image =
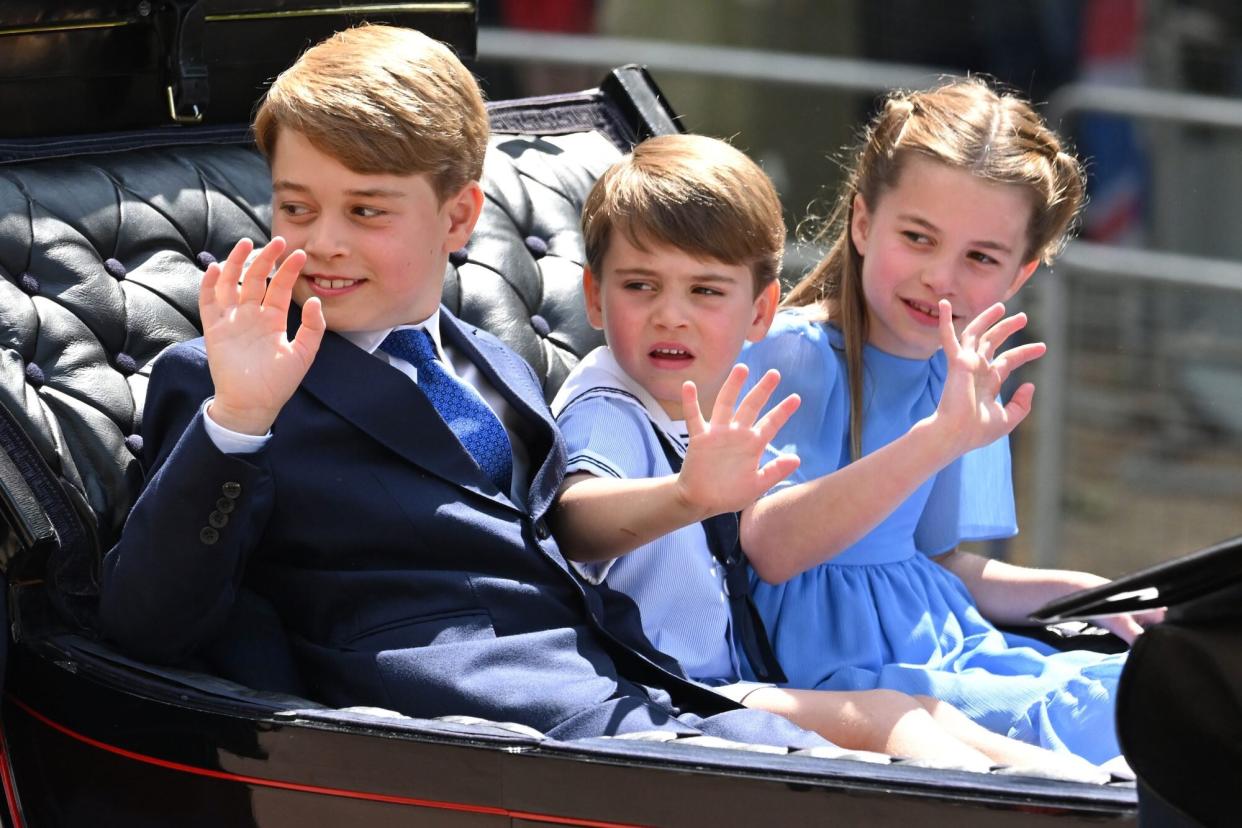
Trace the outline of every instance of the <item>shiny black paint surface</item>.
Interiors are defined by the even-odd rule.
[[[49,649],[15,646],[2,716],[28,826],[284,826],[520,825],[635,825],[722,826],[769,821],[794,824],[841,820],[845,824],[951,823],[957,826],[1133,825],[1132,793],[922,769],[756,755],[705,749],[688,752],[703,759],[692,763],[658,743],[617,747],[615,741],[574,744],[412,734],[385,729],[382,722],[366,727],[297,720],[288,722],[229,703],[213,704],[166,686]]]

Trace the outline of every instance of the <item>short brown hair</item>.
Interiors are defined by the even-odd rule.
[[[441,201],[481,175],[489,130],[487,114],[476,80],[447,46],[411,29],[379,25],[364,25],[337,33],[309,49],[272,84],[256,114],[253,125],[256,142],[269,161],[273,158],[280,129],[289,129],[304,135],[311,144],[357,173],[406,175],[427,172]]]
[[[631,153],[608,169],[596,182],[584,205],[582,219],[588,264],[599,277],[613,232],[618,230],[640,249],[646,243],[664,244],[695,255],[732,265],[746,264],[754,275],[756,295],[778,276],[785,242],[785,227],[778,196],[770,179],[748,156],[723,141],[699,135],[669,135],[650,138],[637,145]]]

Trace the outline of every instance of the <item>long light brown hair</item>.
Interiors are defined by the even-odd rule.
[[[783,307],[816,307],[843,332],[851,404],[850,427],[852,457],[861,457],[862,411],[862,351],[868,335],[868,319],[862,284],[862,257],[851,241],[850,231],[856,195],[873,212],[884,193],[897,185],[905,160],[915,153],[992,182],[1019,185],[1030,191],[1033,205],[1023,262],[1038,260],[1047,265],[1062,250],[1071,233],[1084,200],[1085,180],[1082,166],[1027,101],[977,78],[957,78],[929,91],[891,93],[865,129],[830,217],[815,241],[829,244],[826,255],[787,295]]]

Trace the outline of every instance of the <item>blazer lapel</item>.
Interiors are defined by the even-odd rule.
[[[554,499],[564,474],[564,451],[560,436],[540,388],[531,378],[529,368],[515,352],[478,333],[477,329],[463,323],[441,306],[441,336],[448,342],[469,355],[470,359],[505,398],[534,428],[535,440],[528,446],[532,470],[528,499],[529,512],[533,518],[542,517]]]
[[[450,483],[510,509],[516,509],[506,494],[500,493],[471,459],[454,434],[427,399],[405,375],[330,331],[325,337],[302,385],[307,392],[373,438],[382,443],[409,462]]]

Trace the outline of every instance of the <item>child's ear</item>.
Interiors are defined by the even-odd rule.
[[[779,280],[773,280],[757,296],[754,303],[754,316],[746,338],[749,342],[757,342],[765,336],[772,323],[779,304],[780,296],[780,285]]]
[[[1012,283],[1003,296],[1002,301],[1007,301],[1015,295],[1031,277],[1039,265],[1039,260],[1036,259],[1021,266]]]
[[[484,194],[478,181],[471,181],[455,194],[450,196],[444,206],[444,214],[448,222],[448,229],[445,246],[448,252],[458,250],[465,246],[470,237],[482,211],[484,203]]]
[[[598,330],[603,330],[604,326],[601,291],[598,279],[588,265],[583,269],[583,291],[588,321],[591,326]]]
[[[866,203],[860,194],[856,194],[853,199],[850,224],[850,239],[859,257],[863,256],[870,227],[870,215]]]

